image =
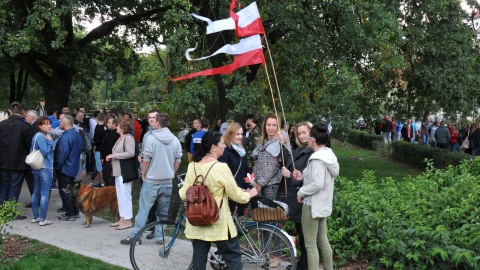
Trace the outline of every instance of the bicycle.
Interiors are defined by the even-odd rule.
[[[180,269],[179,265],[184,264],[186,258],[180,258],[177,256],[168,256],[173,252],[192,248],[190,241],[176,241],[180,232],[185,229],[186,217],[185,213],[186,205],[183,201],[177,218],[172,222],[166,222],[165,220],[157,221],[148,224],[137,233],[130,247],[130,260],[134,270],[155,269]],[[282,270],[285,269],[292,270],[296,270],[296,250],[294,240],[276,224],[256,222],[251,220],[243,219],[233,216],[233,219],[237,229],[242,256],[243,269],[268,269],[269,264],[271,259],[275,257],[281,259],[281,264],[274,269]],[[208,262],[214,270],[226,270],[227,267],[220,254],[212,248],[209,252]],[[139,241],[144,233],[155,229],[155,241],[144,241],[141,245]],[[185,174],[177,175],[178,183],[178,187],[182,187]],[[167,226],[160,224],[170,223],[174,226]],[[192,269],[192,262],[189,263],[188,270]],[[164,233],[162,238],[162,229]]]

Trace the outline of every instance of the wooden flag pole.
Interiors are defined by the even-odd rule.
[[[273,73],[275,80],[280,103],[284,121],[284,123],[287,123],[284,110],[282,99],[279,86],[278,81],[276,74],[272,56],[270,50],[268,41],[266,37],[266,35],[264,35],[265,43],[267,47],[267,50],[269,55]],[[293,156],[293,152],[290,148],[290,157],[291,155],[293,169],[295,170],[295,164]],[[268,79],[270,88],[271,88],[270,80]],[[282,152],[282,159],[283,157],[283,150]],[[268,77],[269,78],[268,73],[267,74],[267,79]],[[267,69],[266,66],[265,64],[265,69]],[[278,116],[277,114],[277,118],[278,120]]]

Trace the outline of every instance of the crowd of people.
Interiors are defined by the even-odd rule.
[[[192,185],[196,176],[208,174],[205,184],[209,187],[218,205],[222,205],[219,219],[213,226],[199,227],[187,223],[185,234],[193,242],[195,269],[205,269],[207,253],[212,242],[216,244],[229,269],[242,269],[240,249],[232,215],[244,216],[248,211],[248,201],[259,194],[269,199],[282,201],[289,206],[289,219],[295,223],[299,250],[297,269],[317,269],[321,257],[325,269],[333,269],[332,250],[328,241],[326,220],[332,211],[334,177],[339,175],[339,165],[335,155],[329,147],[329,126],[323,123],[315,125],[307,121],[291,126],[280,121],[276,114],[268,113],[261,123],[257,115],[249,114],[244,125],[230,119],[223,123],[217,121],[217,129],[211,130],[209,119],[194,119],[191,129],[184,125],[177,136],[170,131],[170,116],[152,109],[141,121],[136,114],[104,112],[94,112],[91,117],[85,117],[85,108],[75,108],[71,114],[68,106],[40,117],[37,112],[23,109],[20,103],[14,102],[9,106],[9,118],[0,122],[0,134],[3,139],[0,143],[0,205],[7,200],[18,200],[24,178],[31,193],[32,222],[44,226],[54,223],[46,217],[51,191],[58,188],[62,203],[58,221],[73,221],[79,218],[79,211],[71,197],[69,185],[77,181],[86,181],[87,171],[91,171],[92,181],[98,180],[96,187],[115,186],[119,211],[119,219],[109,225],[117,230],[134,229],[119,243],[129,245],[143,226],[148,222],[160,219],[168,214],[173,178],[180,166],[183,153],[188,152],[189,163],[184,186],[180,191],[180,198],[185,199],[186,190]],[[121,167],[122,161],[133,157],[139,161],[142,181],[138,213],[133,218],[132,201],[132,183],[125,180]],[[25,157],[34,150],[39,150],[44,157],[43,167],[38,170],[30,168],[25,162]],[[159,243],[163,242],[163,226],[145,236]],[[281,263],[281,254],[274,253],[269,256],[268,267],[277,268]],[[249,184],[244,180],[250,172],[255,175],[255,181]]]
[[[458,152],[463,151],[474,156],[480,155],[480,152],[480,123],[464,124],[459,126],[455,123],[444,120],[440,120],[436,116],[433,121],[428,116],[421,124],[417,124],[413,119],[409,119],[404,122],[398,119],[390,119],[387,115],[385,118],[377,123],[375,129],[376,134],[382,135],[385,144],[395,140],[402,140],[416,144],[417,142],[422,145],[441,148],[453,152]]]

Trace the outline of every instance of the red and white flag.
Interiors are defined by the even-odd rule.
[[[191,58],[189,53],[195,50],[197,48],[191,48],[186,50],[185,57],[190,61],[195,61],[207,59],[218,54],[223,53],[233,55],[237,55],[249,52],[250,51],[258,49],[262,49],[261,39],[260,35],[255,35],[240,40],[240,42],[236,44],[228,44],[219,49],[214,53],[210,55],[199,58],[193,59]]]
[[[238,13],[234,13],[233,10],[236,4],[240,5],[236,0],[232,0],[230,7],[230,18],[214,21],[212,21],[208,18],[194,14],[190,14],[198,19],[202,20],[208,23],[207,30],[207,34],[210,34],[222,31],[229,30],[235,30],[237,37],[245,37],[257,34],[263,34],[265,33],[256,2],[254,2],[245,8],[240,10]]]
[[[187,49],[185,53],[186,58],[191,61],[196,60],[203,60],[218,54],[223,53],[232,55],[236,55],[232,63],[221,67],[213,68],[189,74],[176,78],[171,81],[177,81],[191,78],[199,76],[208,76],[222,74],[230,74],[235,70],[241,67],[258,64],[265,64],[265,60],[262,47],[260,34],[264,34],[264,29],[260,17],[256,3],[254,2],[237,13],[234,13],[233,10],[237,4],[240,8],[240,3],[236,0],[232,0],[230,7],[230,18],[212,22],[210,19],[193,14],[193,16],[208,23],[207,30],[207,34],[213,33],[226,30],[235,30],[238,37],[246,37],[236,44],[228,44],[224,46],[211,55],[195,59],[190,58],[190,52],[194,51],[196,48]]]

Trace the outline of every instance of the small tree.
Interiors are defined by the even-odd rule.
[[[4,234],[5,232],[5,226],[7,226],[9,222],[13,221],[20,213],[18,210],[19,203],[14,200],[10,200],[12,201],[6,201],[1,205],[0,206],[0,234]]]

